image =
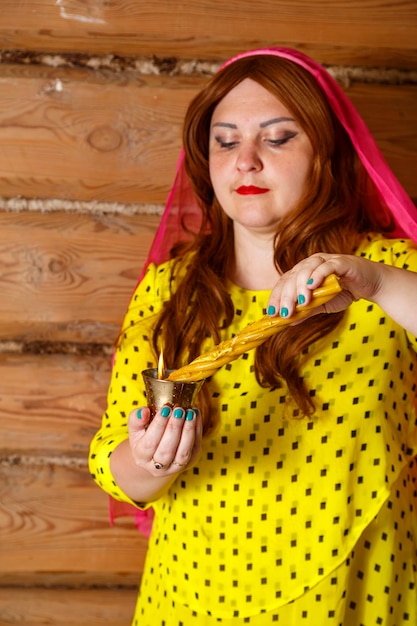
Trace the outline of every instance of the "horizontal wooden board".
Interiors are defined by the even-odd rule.
[[[43,71],[36,68],[32,73],[25,67],[5,68],[0,68],[0,140],[2,147],[0,154],[0,196],[54,197],[68,199],[155,203],[164,201],[175,172],[176,159],[179,152],[182,119],[188,102],[201,82],[187,78],[175,79],[136,75],[122,79],[116,76],[106,79],[91,72],[75,73],[67,70]]]
[[[2,626],[47,626],[128,626],[132,621],[137,593],[135,589],[49,589],[5,588],[0,590],[0,622]]]
[[[19,196],[79,200],[112,201],[130,203],[164,203],[173,179],[180,146],[182,121],[187,105],[196,92],[206,81],[202,78],[141,76],[130,73],[122,78],[102,73],[72,72],[68,70],[24,69],[16,66],[16,71],[0,66],[0,196],[13,197]],[[390,165],[412,197],[417,197],[417,126],[416,115],[417,85],[354,84],[346,91],[373,132]]]
[[[132,0],[115,0],[111,2],[99,2],[92,0],[33,0],[29,3],[3,0],[0,30],[0,48],[16,48],[60,52],[70,52],[163,55],[227,58],[233,53],[250,48],[276,44],[301,46],[310,52],[314,51],[321,61],[364,62],[370,65],[416,65],[417,19],[416,3],[412,0],[398,0],[388,3],[381,0],[363,0],[339,2],[335,0],[317,0],[313,3],[308,0],[259,0],[255,3],[246,1],[224,3],[220,0],[188,1],[175,3],[170,0],[161,0],[156,3],[143,3]]]
[[[160,217],[147,215],[124,216],[58,212],[48,213],[26,212],[0,212],[0,290],[2,294],[0,301],[0,340],[12,339],[26,341],[69,341],[114,344],[125,312]]]
[[[0,465],[0,559],[2,576],[11,584],[15,575],[33,574],[32,585],[41,586],[44,575],[50,578],[56,573],[60,577],[54,582],[62,585],[74,583],[74,574],[89,575],[89,584],[94,584],[95,574],[98,574],[96,584],[102,583],[108,573],[110,582],[114,582],[114,574],[118,572],[119,584],[123,584],[123,575],[128,574],[130,584],[134,574],[139,584],[147,546],[147,539],[138,532],[132,521],[109,527],[108,516],[108,496],[96,486],[88,472],[87,466],[70,468],[55,464],[8,464],[3,461]],[[65,581],[65,573],[69,573],[69,580]]]
[[[83,572],[78,571],[72,572],[67,570],[59,571],[44,571],[40,572],[32,571],[23,571],[3,572],[0,567],[0,590],[4,588],[15,587],[29,588],[34,587],[39,589],[44,588],[61,588],[76,589],[109,588],[114,587],[128,589],[137,589],[141,579],[141,572],[138,577],[138,571],[129,572],[119,571],[116,569],[111,571],[107,570],[99,571],[87,570]],[[132,517],[118,518],[116,522],[117,526],[121,526],[128,527],[130,532],[135,536],[136,530],[132,530]],[[0,554],[2,549],[0,540]]]
[[[18,465],[32,456],[40,463],[44,462],[77,467],[86,462],[90,441],[100,425],[102,415],[105,409],[107,388],[110,376],[111,358],[103,356],[99,357],[64,354],[50,355],[0,354],[0,422],[2,426],[2,434],[0,442],[0,454],[2,458],[11,456]]]

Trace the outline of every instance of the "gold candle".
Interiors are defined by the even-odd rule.
[[[166,380],[175,381],[198,381],[210,377],[222,366],[234,360],[244,353],[258,346],[271,336],[287,325],[304,318],[315,308],[326,303],[342,290],[339,281],[333,273],[325,279],[322,285],[313,291],[313,300],[307,305],[303,306],[297,305],[295,314],[289,318],[274,317],[266,316],[250,324],[235,336],[222,342],[206,353],[202,354],[187,365],[171,372]]]

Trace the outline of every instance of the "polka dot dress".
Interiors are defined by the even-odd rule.
[[[351,305],[338,329],[312,346],[302,373],[318,408],[313,419],[292,419],[297,410],[285,389],[260,389],[253,374],[254,356],[253,350],[218,371],[208,383],[213,402],[222,414],[218,430],[204,441],[202,456],[196,466],[182,473],[164,496],[152,504],[156,514],[133,625],[140,626],[211,626],[215,624],[290,625],[308,624],[356,626],[417,624],[416,557],[417,512],[416,507],[416,467],[417,437],[416,420],[417,342],[373,304],[362,300]],[[92,442],[90,468],[99,485],[116,498],[129,501],[113,481],[109,468],[109,454],[126,435],[126,418],[133,406],[144,404],[139,372],[154,363],[148,343],[153,319],[167,293],[167,266],[151,269],[133,297],[125,328],[137,323],[116,359],[103,426]],[[367,238],[358,253],[377,261],[417,270],[417,251],[407,241]],[[236,312],[233,324],[224,334],[223,340],[264,313],[269,293],[231,287]]]

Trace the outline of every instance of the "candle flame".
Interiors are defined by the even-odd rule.
[[[158,371],[158,379],[164,379],[165,369],[165,367],[163,353],[162,348],[161,351],[159,355],[157,373]]]

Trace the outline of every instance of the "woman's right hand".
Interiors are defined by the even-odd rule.
[[[129,440],[132,456],[136,465],[155,477],[160,477],[173,475],[183,471],[195,462],[201,448],[202,432],[201,420],[197,409],[177,407],[172,408],[165,404],[155,415],[152,419],[150,409],[146,406],[136,409],[130,413],[128,422]]]

